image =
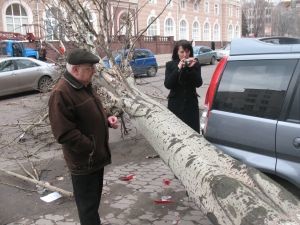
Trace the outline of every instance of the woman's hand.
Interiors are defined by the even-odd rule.
[[[192,67],[199,61],[195,58],[192,58],[192,57],[188,59],[190,63],[189,63],[188,67]]]
[[[185,67],[185,60],[187,59],[182,59],[179,61],[178,68],[181,69],[184,67]]]

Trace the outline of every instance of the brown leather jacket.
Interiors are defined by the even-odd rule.
[[[108,143],[108,136],[109,138],[107,116],[98,97],[90,85],[86,87],[79,82],[70,74],[66,72],[56,85],[51,94],[49,101],[49,117],[52,130],[54,136],[59,143],[62,144],[64,156],[68,167],[72,174],[88,174],[98,170],[111,163],[111,155]]]

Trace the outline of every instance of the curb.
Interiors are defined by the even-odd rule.
[[[158,69],[165,68],[165,65],[160,65],[159,64]]]

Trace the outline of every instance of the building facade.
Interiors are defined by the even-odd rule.
[[[184,39],[198,41],[231,41],[232,38],[241,36],[241,4],[239,0],[146,0],[125,0],[123,1],[110,1],[110,11],[114,18],[111,23],[112,35],[115,36],[126,34],[129,29],[126,25],[126,20],[128,17],[133,18],[130,28],[130,32],[134,35],[140,34],[148,25],[150,25],[144,35],[149,36],[174,36],[174,40]],[[48,40],[54,40],[63,39],[63,33],[56,18],[63,13],[59,7],[59,4],[55,5],[55,0],[53,0],[53,7],[50,5],[45,6],[40,0],[0,0],[1,17],[0,22],[0,31],[8,32],[27,33],[32,33],[36,36]],[[99,26],[99,22],[96,10],[91,5],[87,0],[84,4],[90,17],[90,21],[97,31]],[[169,1],[170,3],[166,9],[152,25],[149,24],[158,16]]]
[[[156,35],[163,36],[174,36],[174,40],[184,39],[198,41],[231,41],[232,38],[241,36],[241,8],[240,1],[220,0],[182,0],[174,1],[172,0],[157,21],[150,26],[146,34],[150,36]],[[140,13],[138,27],[141,29],[148,26],[153,19],[158,16],[169,1],[170,0],[148,0],[149,2]],[[143,5],[147,0],[146,0],[139,1],[139,5]]]

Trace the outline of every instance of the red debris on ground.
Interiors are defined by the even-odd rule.
[[[129,181],[133,179],[134,178],[134,174],[128,174],[130,175],[120,177],[119,180],[124,181]]]

